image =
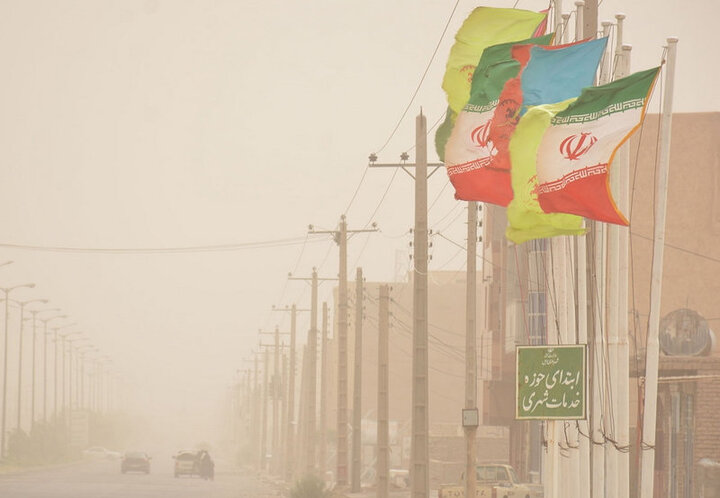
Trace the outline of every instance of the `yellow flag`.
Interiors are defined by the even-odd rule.
[[[508,226],[506,230],[506,237],[517,244],[533,239],[544,238],[563,235],[579,235],[587,232],[582,226],[583,217],[561,213],[545,213],[540,206],[538,200],[538,186],[536,168],[537,152],[542,138],[552,119],[556,114],[565,109],[577,99],[570,99],[559,103],[530,107],[524,116],[519,121],[509,144],[513,198],[507,208]]]
[[[483,50],[489,46],[504,43],[530,38],[543,23],[547,14],[524,10],[507,8],[477,7],[467,18],[455,36],[456,41],[450,52],[442,85],[448,97],[449,107],[455,115],[459,114],[469,99],[472,77]]]

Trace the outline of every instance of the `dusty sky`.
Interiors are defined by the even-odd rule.
[[[328,237],[312,236],[304,243],[308,223],[331,230],[347,207],[366,166],[368,153],[381,149],[404,110],[438,42],[455,2],[420,0],[307,1],[107,0],[0,1],[0,64],[4,73],[0,104],[0,163],[4,172],[0,188],[1,244],[89,248],[164,248],[246,243],[292,239],[292,245],[216,252],[131,254],[73,253],[0,247],[0,259],[16,262],[0,269],[1,287],[35,281],[37,289],[17,291],[15,298],[48,298],[113,361],[141,402],[159,414],[213,404],[237,377],[257,342],[258,328],[288,327],[286,314],[270,312],[272,304],[308,306],[307,285],[285,280],[288,272],[307,277],[316,265],[323,277],[337,274],[337,250]],[[601,3],[600,20],[627,13],[625,42],[633,44],[633,70],[657,66],[666,36],[680,36],[675,111],[720,111],[720,99],[715,88],[720,73],[709,57],[711,34],[720,11],[716,1],[607,0]],[[369,280],[387,280],[407,269],[412,213],[412,182],[403,172],[397,174],[376,216],[371,216],[392,178],[391,170],[370,170],[347,213],[351,229],[377,221],[382,233],[353,237],[349,250],[350,275],[361,264]],[[420,91],[390,144],[380,153],[380,161],[393,162],[414,144],[414,117],[422,106],[432,127],[446,107],[440,83],[452,37],[475,3],[461,0]],[[443,170],[429,181],[430,227],[464,244],[464,206],[454,201]],[[430,269],[463,270],[465,256],[448,241],[434,236]],[[545,1],[519,0],[517,8],[541,10]],[[512,1],[487,1],[483,5],[513,7]],[[331,286],[323,284],[319,298],[328,300]]]

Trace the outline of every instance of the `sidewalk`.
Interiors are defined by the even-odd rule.
[[[77,465],[85,461],[81,459],[73,460],[44,464],[27,464],[25,465],[7,462],[0,462],[0,476],[7,475],[18,474],[42,470],[67,467]]]
[[[359,493],[353,493],[347,492],[341,493],[341,496],[348,498],[376,498],[377,494],[375,489],[366,489]],[[388,493],[390,498],[409,498],[411,494],[409,489],[404,489],[402,490],[392,490]],[[437,498],[437,490],[430,490],[430,498]]]

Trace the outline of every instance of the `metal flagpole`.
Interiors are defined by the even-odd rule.
[[[630,377],[629,373],[628,310],[629,241],[629,227],[620,227],[619,234],[619,267],[618,312],[619,321],[618,356],[617,372],[620,382],[617,394],[619,401],[619,414],[616,420],[617,428],[617,442],[622,447],[629,447],[630,441],[629,418],[629,387]],[[630,456],[628,451],[621,451],[619,455],[618,488],[618,498],[629,498],[629,492]],[[620,183],[617,199],[619,209],[625,213],[629,213],[629,167],[623,171]],[[623,55],[620,59],[625,67],[624,74],[629,75],[630,71],[631,46],[623,45]],[[618,19],[618,25],[622,21]],[[627,159],[629,165],[629,155]]]
[[[656,191],[655,222],[651,282],[651,296],[648,326],[646,352],[645,399],[642,433],[640,498],[652,498],[655,456],[655,442],[659,353],[659,344],[658,340],[660,316],[660,304],[662,285],[666,210],[669,168],[673,94],[676,51],[678,38],[667,38],[668,47],[664,99],[660,127],[659,159],[656,175]]]

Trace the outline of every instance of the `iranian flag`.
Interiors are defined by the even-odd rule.
[[[495,45],[485,49],[473,73],[470,99],[458,116],[446,145],[444,160],[449,178],[456,189],[456,199],[480,201],[506,206],[512,197],[508,171],[498,171],[488,167],[497,152],[496,144],[489,138],[500,95],[506,82],[517,75],[520,69],[520,63],[511,56],[515,43],[528,44],[547,44],[552,41],[553,33],[539,37]]]
[[[470,97],[472,77],[484,50],[490,46],[538,36],[544,32],[547,19],[547,11],[537,12],[511,8],[476,7],[465,20],[455,36],[455,42],[450,51],[442,84],[448,98],[448,110],[445,122],[439,127],[435,137],[435,144],[439,159],[444,160],[446,143],[458,117]]]
[[[585,88],[578,99],[566,109],[554,117],[545,133],[538,149],[537,160],[538,201],[544,212],[576,214],[591,219],[621,225],[629,225],[626,217],[618,210],[611,193],[609,182],[609,170],[616,151],[640,125],[644,116],[646,103],[660,69],[659,67],[637,73],[602,86]]]

